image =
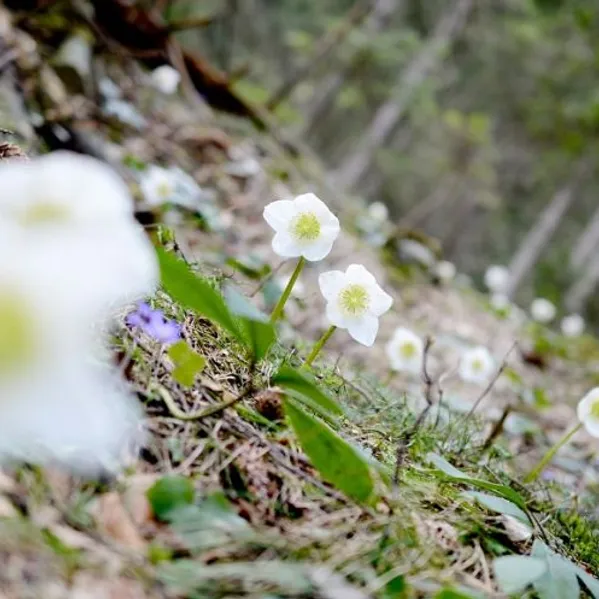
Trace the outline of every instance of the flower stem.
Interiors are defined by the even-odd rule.
[[[305,361],[304,366],[307,367],[311,366],[313,362],[320,352],[324,346],[336,330],[336,326],[332,325],[315,344],[312,350],[308,356]]]
[[[524,480],[525,483],[530,483],[535,481],[540,475],[559,450],[580,430],[583,424],[579,423],[569,431],[546,453],[533,470],[531,470]]]
[[[271,323],[277,322],[283,315],[285,305],[298,278],[305,264],[305,257],[300,257],[296,266],[288,282],[271,315],[270,319]]]

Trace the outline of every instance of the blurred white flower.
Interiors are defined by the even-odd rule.
[[[167,203],[175,204],[193,210],[198,210],[203,200],[207,199],[202,189],[193,178],[178,167],[163,168],[156,165],[151,165],[140,174],[140,187],[147,204],[152,207],[157,207]]]
[[[370,219],[380,224],[381,224],[387,221],[389,217],[389,212],[387,207],[384,203],[380,202],[372,202],[368,207],[368,215]]]
[[[272,242],[273,251],[283,258],[302,257],[310,261],[319,261],[326,257],[330,252],[334,243],[340,232],[340,225],[338,220],[323,202],[315,195],[310,193],[298,196],[292,200],[281,200],[270,203],[264,209],[264,217],[266,221],[275,232]]]
[[[532,303],[530,309],[531,315],[534,320],[540,323],[546,324],[551,322],[555,318],[557,311],[554,304],[545,298],[536,298]]]
[[[495,362],[487,348],[480,346],[465,351],[462,355],[459,366],[459,374],[463,381],[479,384],[483,384],[488,382],[495,369]]]
[[[163,65],[153,70],[151,74],[151,79],[153,86],[165,95],[171,95],[177,90],[181,77],[179,72],[169,65]]]
[[[585,326],[585,322],[582,316],[578,314],[571,314],[564,317],[561,322],[561,330],[564,336],[571,337],[576,337],[580,336],[584,332]]]
[[[140,130],[146,127],[147,121],[145,118],[133,104],[120,98],[114,98],[110,97],[105,102],[102,108],[104,115],[115,118],[119,121],[135,129]]]
[[[386,347],[386,352],[393,370],[399,371],[418,372],[422,369],[422,362],[424,345],[422,339],[413,332],[406,328],[398,327],[395,331],[392,337]]]
[[[505,292],[509,279],[509,271],[506,267],[499,265],[493,265],[488,268],[485,273],[484,280],[485,284],[490,291],[498,293],[502,293]]]
[[[510,307],[511,303],[508,297],[501,293],[493,293],[490,298],[490,303],[493,308],[498,311],[502,311],[506,310]]]
[[[456,266],[452,262],[443,260],[437,263],[435,267],[434,271],[436,275],[442,282],[447,283],[451,281],[455,278],[457,271]]]
[[[291,296],[298,298],[303,298],[306,294],[306,287],[303,280],[300,276],[295,282],[291,292]],[[287,275],[283,275],[277,278],[277,282],[282,291],[285,289],[289,283],[291,278],[291,274]]]
[[[595,387],[584,396],[580,401],[577,408],[577,414],[579,419],[583,424],[588,433],[595,437],[599,438],[599,387]]]
[[[262,171],[262,167],[259,161],[252,157],[247,157],[239,161],[228,162],[224,169],[226,173],[232,176],[247,179],[257,175]]]
[[[399,244],[399,249],[400,257],[407,261],[416,262],[428,267],[432,267],[436,260],[434,252],[424,244],[412,239],[402,239]]]
[[[351,264],[346,271],[330,271],[323,273],[319,276],[319,283],[320,289],[327,303],[326,312],[330,324],[342,329],[347,329],[352,338],[366,346],[372,346],[376,337],[379,325],[378,318],[390,309],[393,302],[392,298],[379,286],[374,277],[363,265]]]
[[[60,151],[25,162],[12,162],[0,163],[0,179],[2,183],[2,193],[0,197],[0,219],[17,223],[30,230],[53,229],[58,235],[69,228],[75,230],[84,225],[98,229],[122,219],[133,219],[133,201],[125,183],[112,169],[96,159],[65,151]]]

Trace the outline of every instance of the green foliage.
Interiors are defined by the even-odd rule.
[[[189,479],[185,477],[177,475],[169,475],[162,478],[153,485],[147,492],[147,496],[153,511],[157,518],[161,520],[167,519],[170,513],[182,507],[190,504],[194,501],[195,493],[193,486]]]
[[[196,377],[204,368],[206,363],[205,358],[194,351],[189,347],[188,343],[182,340],[170,346],[167,351],[168,355],[175,364],[175,368],[172,373],[173,378],[182,385],[189,387],[193,385]]]
[[[519,593],[539,579],[547,572],[547,566],[543,560],[534,557],[518,555],[512,555],[496,558],[493,563],[495,578],[500,589],[507,594]],[[565,594],[563,597],[570,596]]]
[[[284,399],[285,412],[301,446],[323,478],[357,501],[366,502],[371,498],[374,487],[371,471],[367,461],[346,441],[339,436],[322,421],[304,411],[302,407],[290,399]]]

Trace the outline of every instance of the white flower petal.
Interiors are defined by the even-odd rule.
[[[303,249],[288,233],[282,231],[276,233],[272,241],[272,247],[274,252],[280,256],[286,258],[298,257],[302,255]]]
[[[393,298],[388,294],[376,283],[373,285],[369,286],[370,300],[369,311],[374,315],[378,317],[382,316],[386,312],[390,309],[393,303]]]
[[[555,318],[557,311],[555,305],[545,298],[537,298],[532,302],[530,310],[533,319],[541,323],[546,324],[550,322]]]
[[[321,293],[326,300],[330,302],[335,302],[339,293],[346,284],[345,272],[337,270],[325,272],[319,275],[318,281]]]
[[[320,239],[304,247],[302,251],[302,254],[305,259],[313,262],[322,260],[329,254],[333,246],[334,240]]]
[[[355,283],[366,286],[373,286],[377,285],[376,279],[363,265],[359,264],[352,264],[346,269],[346,274],[348,283]]]
[[[357,341],[363,345],[370,347],[373,345],[377,335],[379,326],[378,318],[369,314],[366,314],[360,319],[349,322],[347,329],[350,335]]]
[[[181,77],[178,71],[169,65],[165,64],[153,70],[151,76],[152,83],[156,89],[167,95],[173,94],[176,90],[180,81]]]
[[[584,426],[588,433],[594,437],[599,438],[599,419],[592,417],[587,417],[583,422]]]
[[[593,405],[599,402],[599,387],[595,387],[588,392],[580,401],[577,407],[577,415],[580,421],[584,421],[588,418],[592,411]]]
[[[271,228],[278,232],[287,229],[291,220],[297,212],[294,202],[290,200],[280,200],[268,204],[264,209],[263,214],[264,218]]]
[[[422,359],[424,344],[421,338],[410,330],[403,327],[398,327],[395,331],[392,337],[386,346],[386,352],[393,369],[399,371],[420,372],[422,365]],[[410,350],[406,355],[406,347]]]
[[[342,329],[346,329],[348,326],[348,320],[345,316],[340,310],[335,302],[329,302],[326,306],[326,314],[328,321],[329,319],[330,324]]]
[[[509,279],[510,274],[508,269],[504,266],[497,265],[493,265],[486,270],[484,278],[485,284],[490,291],[497,293],[501,293],[505,292]]]

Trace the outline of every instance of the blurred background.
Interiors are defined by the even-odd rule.
[[[599,303],[593,300],[599,273],[599,204],[597,190],[597,137],[599,123],[599,4],[590,0],[199,0],[172,1],[168,19],[178,20],[206,18],[205,27],[182,34],[185,44],[198,47],[220,68],[236,78],[235,86],[249,99],[274,111],[282,127],[301,139],[323,159],[337,188],[387,203],[393,220],[409,228],[416,228],[439,240],[445,257],[478,280],[490,263],[506,264],[512,268],[511,293],[523,303],[540,294],[561,305],[565,311],[581,311],[596,323],[599,318]]]

